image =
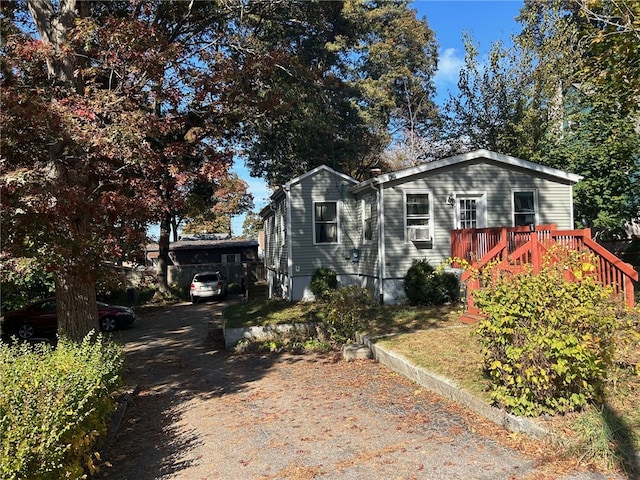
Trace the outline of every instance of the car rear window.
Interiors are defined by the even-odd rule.
[[[195,277],[195,281],[204,282],[216,282],[219,280],[219,276],[216,274],[207,274],[205,275],[196,275]]]

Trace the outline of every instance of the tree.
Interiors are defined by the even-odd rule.
[[[224,76],[232,63],[221,61],[218,69],[211,68],[212,47],[222,36],[220,25],[229,26],[241,5],[204,2],[150,2],[146,3],[31,0],[25,3],[2,3],[3,42],[2,47],[2,161],[3,251],[37,258],[55,273],[61,331],[78,340],[97,325],[94,281],[103,258],[119,254],[128,244],[141,244],[146,224],[158,218],[161,224],[161,251],[167,251],[171,215],[182,207],[184,197],[195,181],[215,181],[226,176],[232,161],[227,141],[234,118],[220,108],[226,94]],[[229,42],[235,41],[232,26],[221,30]]]
[[[490,50],[487,63],[483,65],[479,63],[477,47],[473,44],[471,37],[465,36],[465,65],[461,70],[458,85],[460,94],[450,97],[445,108],[448,116],[447,141],[458,145],[461,151],[468,151],[483,148],[529,159],[543,135],[547,124],[546,105],[534,87],[532,76],[532,58],[528,52],[515,47],[510,51],[500,43],[493,44]]]
[[[612,89],[611,93],[616,95],[620,104],[627,110],[637,110],[640,102],[640,66],[638,62],[640,55],[640,4],[633,0],[573,0],[578,7],[578,16],[589,23],[582,22],[585,28],[581,39],[590,45],[590,55],[587,59],[587,66],[584,73],[588,76],[591,82],[600,86]]]
[[[577,220],[582,226],[595,228],[600,236],[616,236],[620,234],[624,223],[637,216],[640,209],[640,140],[638,128],[639,109],[637,80],[640,70],[637,64],[638,7],[635,2],[606,0],[590,2],[572,1],[526,2],[519,18],[524,28],[517,40],[522,46],[531,50],[537,59],[533,75],[539,91],[545,92],[550,109],[550,124],[540,147],[531,158],[536,161],[580,174],[586,178],[575,187],[575,207]]]
[[[286,17],[277,9],[272,12],[271,22],[263,22],[261,38],[255,38],[254,49],[264,48],[264,41],[279,35],[273,69],[269,76],[256,76],[252,70],[244,75],[253,81],[247,85],[247,93],[257,100],[244,125],[247,162],[253,175],[265,177],[269,184],[277,185],[320,164],[327,164],[356,178],[365,178],[371,166],[378,164],[378,155],[390,141],[390,128],[426,128],[433,120],[435,109],[432,99],[434,89],[431,80],[436,68],[437,54],[434,37],[425,20],[417,20],[407,1],[389,2],[347,0],[343,2],[295,2],[287,7]]]
[[[82,55],[83,28],[77,27],[89,17],[89,3],[70,0],[53,3],[42,0],[33,0],[23,4],[2,4],[3,42],[1,46],[2,157],[3,171],[0,184],[2,208],[2,251],[14,257],[34,257],[42,266],[54,272],[60,331],[73,339],[80,340],[92,329],[98,330],[95,280],[105,255],[118,256],[127,245],[141,242],[143,228],[152,210],[153,200],[143,193],[151,189],[144,175],[144,162],[151,154],[145,139],[146,132],[155,125],[132,99],[134,94],[144,93],[134,84],[123,81],[122,86],[131,90],[130,95],[121,95],[113,89],[103,87],[86,55]],[[39,37],[35,38],[22,29],[27,5]],[[134,57],[143,53],[131,46],[129,55]],[[114,31],[105,29],[105,33],[115,42]],[[154,62],[153,53],[146,53],[148,62]]]
[[[346,3],[346,16],[353,24],[359,34],[358,42],[352,45],[341,43],[341,59],[344,65],[347,80],[356,90],[361,111],[370,126],[383,135],[394,135],[401,131],[424,135],[438,125],[439,117],[434,101],[435,87],[432,80],[437,70],[437,45],[434,32],[430,29],[425,18],[417,19],[415,10],[409,9],[409,2],[403,0],[395,2],[379,1]]]
[[[253,211],[248,213],[245,217],[242,228],[243,228],[242,235],[243,238],[252,239],[258,239],[259,233],[263,228],[263,223],[262,219],[258,213]]]
[[[574,187],[574,206],[577,223],[582,227],[594,229],[601,237],[617,237],[623,234],[624,223],[638,216],[640,202],[640,134],[627,115],[622,112],[618,104],[596,90],[581,91],[577,89],[567,96],[573,99],[573,103],[566,102],[562,142],[548,142],[533,156],[533,160],[581,174],[586,177]]]
[[[181,217],[174,214],[173,231],[177,232],[180,224],[184,223],[183,233],[201,233],[205,231],[212,233],[219,233],[226,232],[231,236],[231,219],[234,215],[238,215],[248,211],[253,207],[253,198],[251,194],[247,194],[247,183],[239,178],[237,174],[228,172],[224,178],[220,178],[215,181],[205,181],[194,184],[185,200],[185,207]]]
[[[361,178],[388,140],[388,126],[411,109],[410,122],[415,127],[428,121],[431,76],[435,67],[435,45],[426,22],[417,20],[405,1],[392,4],[354,0],[336,2],[267,0],[262,2],[173,2],[154,0],[146,2],[93,2],[73,0],[27,0],[0,4],[2,15],[1,73],[2,93],[2,249],[10,254],[36,258],[55,273],[61,331],[77,339],[97,326],[94,281],[101,262],[140,241],[147,223],[160,221],[160,265],[166,265],[172,220],[181,216],[197,185],[208,182],[222,190],[235,154],[244,153],[253,172],[276,184],[320,163],[327,163]],[[166,286],[165,268],[159,269],[159,286]],[[390,95],[384,106],[376,102],[385,91]],[[250,204],[241,194],[237,212]],[[244,141],[245,152],[233,151],[238,141]],[[397,68],[397,76],[385,74],[384,67]]]

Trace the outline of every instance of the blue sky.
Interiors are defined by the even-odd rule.
[[[435,79],[437,91],[437,103],[443,103],[448,98],[449,92],[455,93],[458,79],[458,73],[464,59],[464,50],[462,40],[463,32],[468,32],[479,47],[480,55],[487,53],[492,43],[501,40],[508,45],[511,36],[519,32],[519,25],[515,20],[523,4],[523,0],[496,0],[492,1],[480,0],[415,0],[412,5],[417,10],[419,18],[426,17],[429,26],[435,33],[439,48],[439,67]],[[234,170],[249,186],[249,191],[253,194],[256,212],[265,206],[271,193],[263,180],[250,177],[242,161],[237,161]],[[232,228],[234,236],[241,235],[244,216],[237,216],[232,219]],[[151,230],[150,234],[158,234]]]

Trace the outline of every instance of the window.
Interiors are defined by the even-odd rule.
[[[372,203],[370,199],[363,200],[363,237],[364,241],[372,241],[373,237],[372,211]]]
[[[223,264],[236,263],[240,263],[240,254],[222,254],[222,258],[221,259]]]
[[[338,211],[337,202],[316,202],[314,205],[314,243],[338,243]]]
[[[482,192],[460,192],[454,194],[455,198],[455,225],[457,229],[482,228],[486,227],[486,193]]]
[[[514,226],[527,226],[536,224],[537,203],[536,192],[534,191],[513,191],[513,198]]]
[[[457,200],[459,201],[458,207],[459,209],[459,228],[463,229],[472,228],[477,228],[478,223],[477,222],[478,218],[477,211],[477,203],[476,199],[466,198]]]
[[[430,197],[429,193],[405,193],[405,208],[406,216],[405,220],[406,228],[406,239],[412,241],[419,240],[423,241],[431,239],[431,210]]]

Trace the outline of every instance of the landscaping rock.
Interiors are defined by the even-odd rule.
[[[366,345],[350,344],[346,344],[343,348],[343,358],[348,361],[357,360],[363,360],[372,358],[372,353],[370,348]]]

